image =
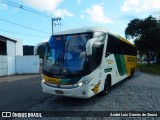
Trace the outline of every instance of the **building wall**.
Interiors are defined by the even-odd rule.
[[[16,63],[15,65],[16,61],[15,56],[8,56],[8,75],[12,75],[16,73]]]
[[[16,73],[18,74],[33,73],[39,73],[40,64],[39,60],[39,56],[16,56]]]
[[[8,61],[8,57],[5,55],[0,55],[0,76],[3,76],[8,75],[8,63],[7,65]]]
[[[21,40],[17,40],[16,45],[16,55],[19,56],[23,56],[23,45]]]
[[[16,43],[11,41],[7,41],[7,55],[10,56],[14,56],[15,58],[16,54]]]
[[[15,74],[19,74],[34,73],[39,73],[39,69],[40,65],[39,60],[39,56],[23,56],[23,47],[22,42],[23,41],[19,40],[14,41],[7,39],[7,36],[5,40],[6,42],[7,55],[0,55],[0,76],[3,76]]]
[[[7,56],[8,61],[7,65],[8,63],[8,74],[6,75],[11,75],[16,73],[16,66],[15,65],[16,61],[15,63],[16,49],[16,42],[11,41],[7,41],[7,54],[8,58]]]

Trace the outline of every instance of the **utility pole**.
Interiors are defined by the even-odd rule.
[[[52,36],[53,34],[53,18],[51,18],[52,28]]]
[[[55,17],[57,18],[53,18],[51,19],[52,25],[52,34],[55,34],[53,33],[61,30],[61,22],[62,18],[60,17]]]

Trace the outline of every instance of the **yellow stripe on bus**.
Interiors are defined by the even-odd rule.
[[[45,82],[52,83],[52,84],[56,84],[60,82],[61,78],[54,78],[43,75]]]
[[[136,56],[125,55],[125,57],[124,55],[126,65],[127,75],[130,76],[131,68],[137,69],[136,68],[136,64],[137,60],[136,62]]]

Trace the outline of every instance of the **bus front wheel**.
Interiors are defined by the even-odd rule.
[[[104,89],[101,93],[102,97],[103,96],[107,95],[110,89],[111,85],[111,78],[109,77],[107,77],[104,84]]]

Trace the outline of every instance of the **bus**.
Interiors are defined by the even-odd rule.
[[[107,29],[98,27],[83,27],[85,28],[74,29],[58,32],[51,36],[48,42],[46,42],[46,49],[44,58],[43,69],[43,78],[41,82],[42,90],[44,92],[57,95],[73,97],[82,98],[89,98],[97,94],[106,95],[109,91],[112,86],[128,77],[132,78],[136,71],[137,67],[137,51],[136,46],[132,44],[121,36],[111,33]],[[37,49],[40,44],[35,47],[35,55],[37,50]]]

